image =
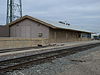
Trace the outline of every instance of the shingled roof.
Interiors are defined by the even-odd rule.
[[[62,24],[58,22],[48,21],[49,20],[38,19],[27,15],[22,17],[21,18],[14,21],[6,25],[12,26],[15,25],[15,24],[20,22],[26,19],[30,19],[30,20],[38,22],[51,28],[56,29],[70,30],[75,31],[89,33],[94,33],[86,30],[85,30],[73,27],[74,26],[69,26]]]

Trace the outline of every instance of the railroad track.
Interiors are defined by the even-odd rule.
[[[80,46],[66,49],[54,51],[44,53],[40,54],[38,54],[31,56],[24,57],[13,59],[2,61],[0,63],[0,72],[3,73],[1,72],[6,72],[14,70],[18,69],[17,70],[30,67],[33,63],[35,65],[39,64],[53,60],[57,58],[59,58],[69,55],[74,54],[78,52],[87,50],[91,48],[93,48],[99,46],[100,46],[100,43],[94,43],[96,44],[92,44]]]

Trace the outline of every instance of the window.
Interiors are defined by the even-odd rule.
[[[81,36],[83,38],[87,38],[91,37],[91,33],[90,35],[86,33],[82,33]]]
[[[38,37],[42,37],[43,35],[43,33],[38,33]]]

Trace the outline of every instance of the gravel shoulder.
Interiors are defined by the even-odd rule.
[[[69,65],[70,67],[70,69],[66,69],[64,72],[57,74],[60,75],[74,75],[72,74],[77,75],[100,75],[100,51],[94,51],[96,52],[92,52],[87,55],[81,57],[77,59],[74,59],[73,63],[74,62],[76,63]],[[79,61],[80,59],[81,61],[81,62]],[[84,62],[82,62],[82,61],[83,61]]]

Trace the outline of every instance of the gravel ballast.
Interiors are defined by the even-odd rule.
[[[57,58],[57,59],[44,63],[37,65],[32,65],[28,68],[23,69],[19,70],[15,70],[11,72],[7,72],[6,75],[100,75],[100,47],[95,47],[97,48],[88,49],[90,50],[80,52],[72,55],[61,58]]]

